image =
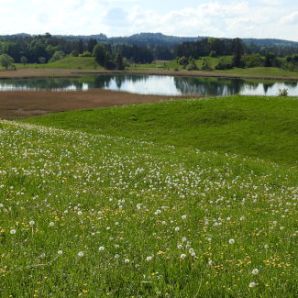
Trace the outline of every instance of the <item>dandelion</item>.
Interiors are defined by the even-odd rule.
[[[257,286],[257,283],[253,281],[254,282],[250,282],[249,284],[249,288],[253,288]]]
[[[49,225],[49,227],[54,227],[55,223],[54,222],[50,222]]]
[[[77,214],[79,216],[81,216],[83,214],[82,211],[78,211]]]
[[[181,216],[182,220],[186,220],[187,219],[187,215],[183,215]]]
[[[127,257],[125,260],[124,258],[124,263],[127,264],[131,263],[130,262],[130,261]]]
[[[180,230],[181,229],[177,226],[175,229],[175,232],[179,232]]]
[[[256,268],[252,270],[252,274],[254,275],[258,275],[259,274],[259,270]]]
[[[16,229],[11,229],[10,232],[11,235],[15,235],[16,233]]]
[[[213,262],[210,258],[208,261],[208,265],[211,266],[213,265]]]
[[[236,242],[235,241],[234,239],[229,239],[229,241],[228,241],[230,245],[232,245]]]
[[[63,253],[63,251],[62,250],[58,250],[57,254],[61,256]]]
[[[35,224],[35,221],[33,220],[32,219],[29,223],[29,224],[32,228]]]
[[[100,251],[98,252],[101,252],[105,250],[105,247],[104,246],[100,246],[98,250]]]
[[[147,262],[149,262],[153,260],[153,257],[152,256],[148,256],[146,259]]]
[[[181,260],[183,260],[187,257],[186,254],[181,254],[180,257]]]
[[[115,254],[114,258],[117,259],[121,258],[120,257],[120,255],[119,254]]]
[[[77,256],[80,257],[84,257],[85,255],[86,254],[82,251],[78,252]]]

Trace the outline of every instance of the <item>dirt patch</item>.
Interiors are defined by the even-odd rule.
[[[69,92],[29,91],[23,92],[20,91],[16,92],[0,92],[0,118],[5,119],[14,119],[32,116],[35,115],[41,115],[52,112],[60,112],[64,111],[82,109],[120,105],[133,104],[151,102],[158,102],[164,100],[168,100],[172,98],[183,98],[181,97],[151,96],[147,95],[132,94],[124,92],[115,92],[107,90],[95,89],[89,91]]]

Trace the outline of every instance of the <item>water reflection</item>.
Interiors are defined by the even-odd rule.
[[[279,90],[284,88],[288,89],[290,96],[298,95],[298,81],[292,81],[281,82],[263,81],[265,82],[238,79],[216,78],[196,78],[184,77],[162,76],[134,75],[119,75],[109,76],[106,75],[102,76],[79,78],[57,78],[0,80],[0,91],[15,90],[22,90],[20,91],[33,90],[70,91],[85,90],[96,88],[142,94],[159,95],[167,95],[171,96],[182,95],[219,96],[224,96],[236,94],[247,95],[277,95]]]

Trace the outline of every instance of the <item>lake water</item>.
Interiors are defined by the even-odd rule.
[[[96,88],[141,94],[158,95],[178,96],[185,95],[214,96],[224,96],[237,94],[244,95],[263,95],[274,96],[278,94],[279,89],[288,89],[289,96],[298,96],[298,81],[258,81],[237,79],[217,78],[203,78],[181,77],[168,76],[146,75],[103,75],[103,76],[76,78],[53,78],[31,79],[0,79],[0,91],[20,91],[39,90],[62,91],[83,91]]]

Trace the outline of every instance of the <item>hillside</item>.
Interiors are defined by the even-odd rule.
[[[1,263],[0,296],[5,297],[51,296],[56,297],[98,296],[127,297],[135,296],[152,297],[217,297],[222,295],[240,297],[294,297],[297,290],[296,228],[297,168],[280,166],[269,162],[236,156],[181,148],[120,137],[110,136],[109,132],[102,130],[102,135],[92,135],[77,131],[60,130],[12,122],[0,121],[0,165]],[[117,111],[113,110],[114,118],[117,122]]]
[[[274,161],[297,165],[298,147],[298,98],[241,97],[235,96],[233,97],[217,98],[206,100],[197,100],[166,102],[159,104],[153,104],[129,106],[121,108],[112,108],[60,113],[24,120],[37,124],[82,131],[94,134],[106,133],[110,135],[119,136],[171,145],[188,147],[214,151],[241,154],[245,156],[257,157]]]

